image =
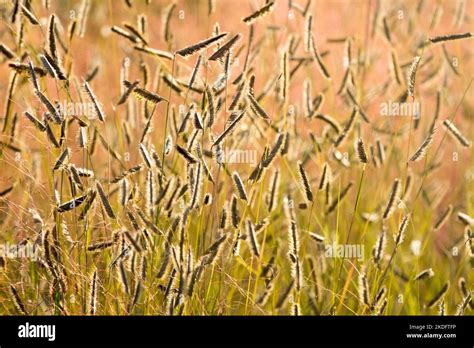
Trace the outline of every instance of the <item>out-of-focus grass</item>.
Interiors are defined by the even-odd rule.
[[[0,243],[36,245],[43,261],[4,258],[5,264],[0,271],[0,313],[18,313],[8,286],[14,285],[29,314],[88,314],[92,271],[98,270],[97,314],[169,314],[172,301],[181,301],[172,314],[215,315],[289,314],[294,299],[303,314],[370,314],[377,312],[360,303],[358,277],[366,265],[371,300],[376,297],[381,284],[386,287],[387,304],[383,314],[436,314],[439,308],[426,308],[427,302],[449,281],[451,285],[443,300],[450,315],[465,298],[457,283],[464,277],[469,290],[472,282],[472,256],[464,239],[465,227],[457,218],[459,211],[474,216],[472,148],[464,148],[446,134],[441,122],[450,117],[468,139],[472,139],[472,50],[472,39],[448,42],[446,48],[461,74],[456,76],[448,66],[440,44],[416,51],[415,43],[422,38],[472,30],[472,2],[466,1],[465,16],[460,26],[453,25],[457,3],[449,1],[425,1],[418,11],[416,1],[380,1],[380,16],[372,36],[376,1],[316,1],[312,6],[314,42],[321,52],[329,51],[323,58],[333,79],[324,80],[313,61],[305,64],[291,77],[289,99],[282,104],[272,92],[260,100],[276,129],[255,118],[248,117],[225,144],[228,148],[256,151],[258,161],[267,146],[272,147],[278,131],[290,132],[289,153],[284,156],[278,155],[259,183],[246,182],[256,164],[241,163],[219,168],[214,159],[205,157],[217,184],[204,180],[201,191],[213,195],[213,203],[190,211],[185,231],[184,254],[191,250],[194,270],[206,250],[223,234],[229,235],[215,264],[205,267],[192,295],[180,297],[179,269],[188,263],[170,262],[177,272],[172,281],[170,268],[164,278],[155,278],[163,262],[166,234],[174,217],[182,214],[190,199],[191,190],[173,205],[171,217],[161,204],[155,207],[156,234],[140,220],[140,231],[146,228],[151,236],[147,250],[124,259],[129,292],[124,292],[118,268],[111,265],[127,241],[98,253],[87,252],[87,247],[96,242],[111,239],[114,231],[133,230],[118,199],[120,186],[108,182],[124,170],[99,140],[93,155],[77,146],[77,123],[70,124],[62,149],[52,147],[46,136],[25,119],[23,112],[31,109],[41,118],[44,109],[32,92],[31,82],[23,75],[19,75],[12,101],[11,118],[16,112],[19,120],[13,140],[7,128],[0,140],[20,147],[21,153],[0,146],[0,191],[15,183],[14,191],[0,199]],[[33,0],[33,11],[42,23],[41,28],[25,22],[23,47],[15,47],[18,26],[10,22],[11,5],[1,4],[5,9],[0,27],[0,40],[26,61],[27,55],[39,66],[38,54],[43,50],[49,14],[55,13],[60,21],[59,33],[68,51],[59,48],[65,70],[69,73],[69,86],[48,76],[41,79],[41,86],[51,100],[77,102],[87,100],[80,87],[83,78],[96,66],[100,69],[91,84],[107,115],[105,124],[90,120],[89,138],[96,127],[127,169],[143,162],[138,149],[145,122],[143,112],[144,102],[131,96],[125,105],[117,105],[121,91],[120,68],[128,57],[129,80],[144,79],[141,62],[148,67],[148,89],[170,100],[158,104],[153,114],[153,127],[147,139],[147,147],[154,146],[161,159],[165,136],[173,127],[171,117],[165,132],[166,113],[193,101],[201,112],[208,104],[200,94],[185,91],[180,97],[160,79],[164,71],[188,82],[197,56],[170,61],[139,54],[128,41],[110,32],[111,25],[136,24],[139,13],[147,16],[146,36],[150,47],[172,52],[211,36],[217,21],[222,31],[244,35],[232,51],[238,58],[221,95],[223,105],[213,129],[205,129],[198,141],[207,151],[212,143],[208,136],[222,133],[236,86],[232,83],[242,71],[250,28],[240,20],[260,7],[264,2],[217,1],[215,11],[209,16],[207,1],[178,2],[170,20],[172,43],[162,39],[162,16],[168,1],[135,1],[131,9],[122,1],[92,1],[85,36],[66,40],[68,23],[79,16],[80,1],[52,1],[49,11]],[[291,35],[302,40],[294,58],[310,55],[303,51],[305,19],[297,9],[288,10],[287,1],[277,1],[274,11],[255,23],[254,52],[259,52],[249,63],[255,78],[254,90],[257,97],[272,79],[279,77],[281,55]],[[334,159],[324,122],[304,117],[303,80],[311,79],[313,97],[322,92],[325,98],[321,111],[344,125],[351,113],[351,104],[337,92],[344,74],[344,44],[330,40],[352,36],[354,94],[372,123],[366,124],[359,118],[351,134],[339,150],[351,160],[347,169]],[[98,197],[85,221],[78,221],[80,208],[61,214],[56,213],[55,189],[62,203],[73,198],[66,171],[51,170],[66,144],[72,151],[68,163],[94,171],[94,179],[82,179],[85,189],[95,187],[95,178],[102,181],[118,219],[108,219]],[[381,104],[397,98],[407,89],[394,83],[389,67],[391,49],[397,54],[404,77],[414,56],[422,52],[422,63],[417,74],[415,100],[422,104],[421,119],[416,128],[412,117],[381,117]],[[381,268],[374,267],[371,251],[382,228],[382,220],[370,223],[361,218],[363,213],[382,213],[394,178],[400,178],[404,189],[409,175],[414,187],[385,223],[388,242]],[[300,292],[293,289],[284,306],[276,308],[291,280],[288,252],[288,221],[284,213],[284,195],[292,198],[299,231],[303,286]],[[237,171],[244,180],[250,204],[239,200],[240,228],[218,229],[221,210],[235,192],[230,173]],[[237,229],[245,235],[245,218],[250,218],[255,224],[268,217],[270,225],[258,235],[260,258],[252,254],[247,240],[241,240],[240,256],[231,255]],[[335,200],[350,181],[354,185],[332,214],[326,214],[325,191],[316,191],[324,162],[330,163],[333,173],[331,197]],[[326,246],[334,243],[364,246],[362,258],[325,258],[323,247],[308,236],[308,230],[324,236]],[[153,168],[157,178],[192,183],[186,174],[189,166],[173,151],[165,159],[164,168]],[[407,164],[407,160],[424,140],[433,118],[437,91],[441,92],[441,106],[435,139],[423,161]],[[43,232],[50,231],[59,271],[63,274],[66,288],[60,291],[44,261]],[[305,165],[315,196],[314,206],[303,210],[297,207],[304,199],[295,163],[308,157]],[[128,208],[146,211],[146,173],[145,169],[129,179],[138,190]],[[277,167],[280,171],[278,207],[268,215],[266,200],[271,177]],[[197,86],[212,85],[223,69],[219,62],[208,62],[200,71]],[[3,56],[0,66],[0,110],[5,110],[11,69]],[[394,239],[403,216],[412,214],[404,241],[389,264]],[[379,138],[385,146],[386,162],[375,168],[369,149]],[[364,140],[370,161],[365,167],[359,163],[352,143],[359,135]],[[433,231],[433,226],[450,203],[454,211],[443,228]],[[265,306],[255,304],[269,282],[274,287]],[[389,18],[392,45],[383,37],[382,16]],[[432,279],[413,281],[417,273],[431,267],[435,273]],[[172,133],[173,142],[184,146],[191,136],[191,130],[185,136]],[[33,222],[30,208],[38,212],[44,224]],[[179,252],[180,234],[176,231],[171,243]],[[262,271],[273,258],[272,271],[263,278]],[[145,277],[139,276],[142,258],[146,259]],[[132,305],[137,284],[141,285],[141,294]],[[438,23],[432,19],[437,7],[442,14]],[[310,133],[321,139],[321,147],[311,141]],[[127,123],[131,140],[128,144],[123,124]],[[380,131],[405,132],[400,136],[387,135]],[[206,59],[215,51],[211,47],[203,54]],[[375,91],[390,82],[384,94]],[[426,169],[438,164],[442,165],[423,175]],[[313,258],[315,272],[307,258]],[[290,69],[298,63],[290,60]],[[419,253],[413,251],[419,241]],[[473,314],[469,306],[464,313]]]

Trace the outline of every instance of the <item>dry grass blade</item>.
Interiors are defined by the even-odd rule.
[[[21,8],[21,10],[24,17],[26,17],[30,24],[35,25],[40,25],[39,21],[38,20],[34,14],[24,5],[22,3]]]
[[[394,180],[392,187],[383,215],[383,219],[386,219],[390,217],[394,210],[401,193],[401,185],[399,180],[398,178]]]
[[[266,15],[273,10],[274,2],[275,1],[270,1],[264,6],[248,16],[242,19],[243,22],[249,25],[256,21],[258,19]]]
[[[413,61],[410,67],[407,79],[408,81],[408,85],[407,90],[408,96],[414,97],[415,84],[418,67],[421,60],[421,56],[416,56],[413,60]]]
[[[177,152],[185,159],[188,163],[193,164],[197,163],[198,161],[189,151],[177,144],[175,147]]]
[[[194,54],[216,43],[224,38],[229,33],[222,33],[220,34],[215,36],[207,39],[188,47],[179,50],[175,52],[177,54],[183,57],[186,57]]]
[[[449,120],[445,120],[444,119],[443,124],[447,129],[449,132],[458,143],[465,147],[469,147],[471,146],[471,142],[465,137],[462,134],[456,126]]]
[[[74,209],[79,206],[85,201],[88,196],[87,194],[84,194],[80,196],[75,198],[58,206],[57,211],[60,213],[66,212]]]
[[[323,76],[327,79],[331,79],[331,77],[328,71],[316,46],[314,42],[314,40],[312,37],[311,44],[312,49],[311,49],[313,56],[314,60],[316,61],[319,68]]]
[[[134,87],[133,90],[134,95],[138,98],[141,99],[145,100],[154,104],[157,104],[164,100],[167,101],[166,99],[158,95],[143,88],[139,87]],[[123,81],[123,84],[128,88],[132,88],[133,84],[128,81]]]
[[[433,128],[431,131],[417,150],[410,158],[409,161],[418,161],[424,157],[431,144],[433,140],[434,135],[436,132],[436,128]]]
[[[223,58],[240,39],[243,36],[239,33],[223,45],[214,53],[210,56],[208,60],[210,61],[214,61]]]
[[[100,121],[104,122],[105,120],[105,115],[101,105],[97,99],[97,98],[91,89],[88,82],[84,80],[84,86],[86,93],[93,105],[95,110],[96,114]]]
[[[212,146],[213,147],[218,145],[232,132],[243,117],[245,113],[243,110],[242,112],[238,113],[233,113],[233,116],[231,116],[233,120],[231,124],[225,129],[223,133],[219,135],[213,143]]]
[[[102,186],[98,181],[96,185],[97,191],[98,193],[104,208],[109,218],[114,219],[115,219],[115,215],[109,201],[105,192]]]
[[[310,202],[313,202],[313,194],[311,186],[303,166],[303,164],[300,160],[297,165],[298,165],[298,172],[302,187],[303,187],[306,199]]]
[[[431,43],[435,43],[449,41],[462,39],[469,38],[473,36],[473,34],[469,32],[464,33],[458,34],[445,35],[428,38]]]
[[[172,54],[169,52],[156,49],[148,47],[134,46],[135,51],[136,50],[156,57],[163,58],[170,60],[173,60],[173,54]]]

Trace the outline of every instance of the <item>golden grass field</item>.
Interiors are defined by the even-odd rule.
[[[15,0],[0,2],[0,314],[13,315],[472,315],[474,195],[473,136],[473,1],[431,1],[249,0],[184,1]]]

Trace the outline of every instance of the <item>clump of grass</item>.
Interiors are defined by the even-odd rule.
[[[367,23],[356,19],[363,15],[356,5],[348,4],[353,18],[341,17],[340,38],[322,30],[335,7],[328,1],[319,2],[317,22],[311,3],[265,1],[255,7],[229,2],[212,2],[203,7],[169,1],[135,2],[109,9],[104,3],[84,0],[77,6],[15,1],[6,5],[6,30],[0,40],[0,75],[3,79],[0,138],[0,242],[13,244],[16,251],[32,247],[40,253],[38,260],[0,258],[0,311],[5,314],[86,315],[365,315],[472,314],[473,209],[469,167],[472,161],[470,128],[472,59],[468,21],[463,9],[447,2],[419,5],[406,2],[403,11],[408,20],[393,22],[399,5],[388,2],[370,9]],[[423,103],[420,117],[381,117],[380,106],[387,101],[415,102]],[[455,34],[444,33],[438,18],[452,14]],[[353,246],[365,246],[359,258],[345,254]],[[344,246],[342,254],[328,255],[332,246]],[[450,190],[445,189],[447,179],[457,184]],[[110,12],[107,23],[97,13]],[[161,33],[154,33],[151,26],[161,25]],[[406,297],[402,304],[396,300],[399,293]],[[455,65],[449,52],[457,52]],[[95,59],[82,51],[86,46]]]

